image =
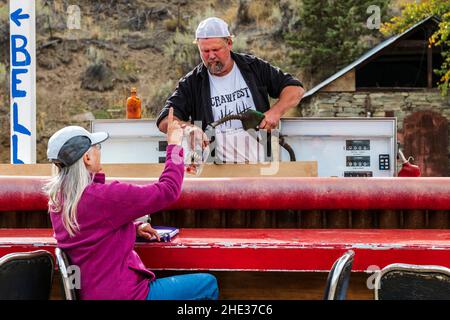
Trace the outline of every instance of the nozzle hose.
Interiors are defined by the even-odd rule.
[[[213,128],[217,127],[219,125],[231,120],[242,120],[243,118],[244,117],[240,114],[237,114],[233,115],[229,115],[222,118],[214,122],[210,123],[210,126]]]

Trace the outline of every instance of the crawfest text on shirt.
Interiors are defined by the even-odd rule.
[[[256,110],[251,92],[235,62],[232,69],[227,75],[220,77],[209,74],[210,87],[211,91],[211,102],[214,119],[216,121],[226,116],[232,115],[244,112],[249,109]],[[228,163],[242,163],[247,162],[252,163],[256,163],[264,160],[264,149],[260,143],[249,133],[244,130],[240,120],[230,120],[216,127],[215,134],[215,147],[217,160]]]

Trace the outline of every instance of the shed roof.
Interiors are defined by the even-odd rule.
[[[403,32],[397,35],[391,37],[383,41],[373,48],[364,54],[359,58],[352,63],[340,70],[334,74],[311,89],[306,92],[303,98],[314,95],[318,91],[356,67],[366,61],[372,58],[376,54],[381,51],[385,49],[399,40],[407,36],[417,28],[429,21],[432,20],[439,24],[440,20],[437,16],[433,15],[428,17],[417,23]]]

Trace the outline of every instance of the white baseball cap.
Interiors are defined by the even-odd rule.
[[[230,33],[228,28],[228,24],[223,20],[219,18],[215,17],[210,17],[200,22],[196,30],[196,34],[195,35],[196,39],[207,38],[215,38],[234,37]]]
[[[48,142],[47,157],[50,161],[55,163],[63,167],[70,166],[80,159],[89,148],[94,145],[105,141],[109,136],[109,134],[105,132],[90,133],[85,129],[79,126],[68,126],[59,130],[51,136]]]

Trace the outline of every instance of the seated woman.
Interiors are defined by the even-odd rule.
[[[145,267],[137,253],[133,249],[137,235],[146,239],[156,235],[156,231],[147,223],[135,223],[134,219],[162,210],[176,201],[180,195],[184,172],[182,141],[183,129],[178,122],[173,120],[173,110],[170,110],[167,137],[168,144],[165,168],[157,183],[146,185],[137,185],[122,183],[116,181],[105,185],[105,175],[101,172],[100,155],[101,143],[109,137],[106,132],[90,133],[79,126],[69,126],[58,131],[49,139],[47,153],[48,157],[55,165],[55,174],[44,188],[49,198],[49,210],[53,228],[58,247],[65,251],[73,265],[79,266],[80,272],[80,299],[122,299],[159,300],[218,299],[218,290],[216,278],[209,274],[202,273],[174,276],[155,280],[155,275]]]

